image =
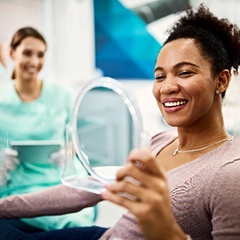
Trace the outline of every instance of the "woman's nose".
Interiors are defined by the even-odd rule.
[[[163,81],[162,86],[160,90],[161,94],[170,94],[174,92],[178,92],[179,90],[179,86],[174,77],[168,77]]]
[[[30,58],[30,63],[35,66],[36,65],[38,65],[40,61],[38,57],[34,55]]]

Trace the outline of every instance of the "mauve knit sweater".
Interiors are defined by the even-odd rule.
[[[167,172],[172,204],[172,210],[176,220],[186,234],[190,235],[189,239],[198,240],[240,240],[240,139],[234,139],[226,142],[212,151],[188,163]],[[98,195],[71,188],[63,185],[59,185],[40,192],[9,197],[0,200],[0,218],[31,217],[42,215],[51,215],[60,214],[78,211],[85,207],[94,205],[103,199]],[[135,240],[144,239],[136,223],[133,214],[125,213],[115,226],[106,231],[100,239],[112,239]],[[152,142],[152,150],[155,155],[176,138],[176,132],[163,132],[153,137]]]

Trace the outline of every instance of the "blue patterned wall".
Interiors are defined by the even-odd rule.
[[[117,0],[94,0],[95,30],[96,63],[96,67],[101,69],[104,75],[119,79],[153,79],[153,71],[157,54],[161,47],[161,45],[146,29],[146,24],[142,19],[129,9],[124,6]]]

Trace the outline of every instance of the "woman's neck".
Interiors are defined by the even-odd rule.
[[[215,127],[211,128],[208,128],[196,130],[190,130],[186,131],[183,129],[178,129],[179,144],[182,148],[186,149],[190,149],[199,148],[215,142],[219,141],[223,139],[226,139],[230,136],[224,126],[223,120],[219,119],[214,125],[210,124],[208,124]]]
[[[42,81],[40,80],[22,81],[20,81],[16,79],[15,82],[14,87],[15,85],[15,89],[20,99],[25,102],[30,102],[37,99],[41,95],[42,87]]]

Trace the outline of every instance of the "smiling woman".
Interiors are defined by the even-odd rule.
[[[217,97],[214,99],[211,93],[215,93],[215,89],[219,89],[221,86],[223,92],[228,86],[230,78],[230,73],[227,69],[223,71],[218,78],[213,78],[212,67],[210,60],[202,56],[201,52],[198,45],[196,45],[196,39],[181,38],[170,42],[165,46],[159,54],[156,65],[155,74],[156,81],[154,83],[153,92],[159,107],[166,121],[172,126],[176,126],[196,124],[196,121],[203,121],[202,117],[208,119],[208,114],[213,114],[214,111],[219,120],[220,120],[219,110],[221,98]],[[213,99],[215,103],[219,102],[219,104],[213,104]]]
[[[44,56],[47,46],[47,44],[43,36],[36,30],[30,27],[26,27],[26,28],[19,29],[14,35],[10,44],[10,55],[15,62],[15,68],[18,67],[20,61],[21,62],[30,64],[29,61],[31,62],[32,61],[31,56],[35,54],[39,60],[39,62],[36,62],[35,65],[40,65],[38,72],[40,71],[43,65],[44,61]],[[12,75],[12,79],[13,79],[17,78],[16,77],[15,69]]]
[[[47,44],[43,36],[35,29],[31,27],[25,27],[18,30],[13,37],[10,46],[10,55],[14,64],[14,70],[12,75],[13,81],[10,81],[4,92],[0,97],[0,137],[7,137],[5,149],[0,149],[2,153],[0,172],[4,172],[5,177],[1,177],[0,184],[0,197],[3,198],[8,196],[32,192],[55,185],[60,184],[61,162],[64,156],[63,145],[65,134],[65,126],[70,120],[71,111],[73,102],[71,90],[67,86],[51,81],[44,81],[38,77],[44,65]],[[95,216],[95,211],[92,207],[83,212],[70,215],[65,215],[58,217],[48,217],[29,219],[20,219],[13,222],[23,230],[30,231],[46,230],[60,228],[88,225],[92,224]],[[24,144],[26,152],[22,153],[19,148],[19,153],[13,150],[7,151],[14,141]],[[60,147],[56,148],[49,153],[44,154],[45,149],[43,143],[58,142]],[[33,142],[39,145],[39,153],[29,154]],[[86,171],[82,170],[83,175],[86,175]],[[10,170],[7,165],[12,166]],[[25,145],[27,141],[30,145]]]
[[[238,239],[240,235],[240,228],[238,222],[239,211],[238,190],[236,182],[240,181],[239,173],[240,169],[240,158],[239,139],[235,139],[225,130],[222,109],[222,101],[229,84],[231,75],[231,68],[237,70],[240,63],[240,30],[225,19],[217,19],[203,4],[196,10],[190,9],[176,22],[158,55],[154,72],[155,76],[153,87],[153,93],[159,108],[166,122],[176,128],[177,132],[162,132],[152,138],[152,153],[141,150],[133,151],[128,158],[129,164],[118,172],[117,183],[111,185],[103,194],[104,198],[129,209],[136,219],[145,239],[187,239],[186,234],[197,240],[218,239]],[[130,226],[132,219],[125,217],[109,234],[120,236],[124,239],[128,236],[120,233],[121,226]],[[119,196],[118,192],[124,192],[135,197],[136,201]],[[137,185],[130,183],[126,180],[129,176],[142,183]],[[137,160],[142,163],[145,169],[139,169],[133,164]],[[139,239],[136,234],[134,239]]]

